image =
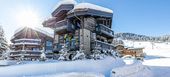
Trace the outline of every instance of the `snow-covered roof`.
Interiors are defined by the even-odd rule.
[[[48,28],[40,27],[35,28],[33,29],[35,30],[42,33],[47,35],[48,36],[53,37],[54,33],[54,31],[52,29]]]
[[[88,3],[80,3],[78,4],[74,7],[73,11],[77,9],[91,9],[105,12],[112,13],[114,12],[110,9],[100,6],[94,4]]]
[[[49,28],[39,27],[33,27],[35,28],[30,28],[44,34],[48,36],[53,38],[54,32],[53,30]],[[20,27],[22,28],[17,29],[14,34],[15,34],[23,30],[25,27]],[[13,35],[11,39],[14,39],[16,37],[14,36]]]
[[[78,3],[74,0],[60,0],[54,8],[54,10],[60,6],[61,5],[67,4],[71,4],[76,5]]]

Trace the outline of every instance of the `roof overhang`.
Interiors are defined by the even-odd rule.
[[[87,9],[81,9],[71,10],[68,14],[67,18],[71,18],[77,16],[92,16],[101,17],[105,17],[112,18],[113,17],[113,13],[105,12],[93,9],[85,8]]]
[[[64,13],[66,13],[74,8],[74,5],[72,4],[63,4],[61,5],[56,9],[52,12],[52,16],[54,17],[58,17],[62,15]]]
[[[43,42],[44,38],[47,39],[52,40],[53,39],[53,35],[52,35],[47,32],[43,32],[43,30],[30,28],[26,27],[25,27],[21,29],[20,29],[16,32],[15,33],[12,37],[11,40],[11,42],[14,42],[15,39],[20,39],[24,38],[33,39],[41,39]]]

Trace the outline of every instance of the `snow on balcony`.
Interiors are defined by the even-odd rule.
[[[22,39],[17,39],[13,41],[15,41],[14,45],[40,45],[41,43],[41,39],[28,39],[24,38]]]
[[[37,41],[41,42],[41,39],[30,39],[22,38],[24,39],[19,39],[15,40],[15,42],[20,41]]]
[[[24,42],[19,42],[21,43],[16,43],[13,45],[40,45],[40,43],[36,43]]]

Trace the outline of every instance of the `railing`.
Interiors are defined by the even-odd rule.
[[[13,44],[15,45],[41,45],[41,43],[35,42],[19,42],[17,43]]]
[[[13,52],[24,52],[22,51],[27,52],[40,52],[42,50],[19,50],[15,51],[10,51]]]
[[[35,51],[33,50],[23,50],[25,51],[21,50],[17,50],[19,51],[14,51],[10,53],[10,56],[13,57],[17,57],[18,55],[18,57],[23,55],[24,56],[40,56],[41,53],[40,50]]]
[[[97,40],[95,40],[95,45],[100,45],[102,48],[111,49],[115,46],[114,45],[104,42]]]
[[[114,33],[115,32],[110,29],[112,28],[106,27],[106,26],[102,24],[98,24],[97,27],[97,29],[96,30],[105,34],[113,37]]]
[[[16,39],[15,42],[22,41],[36,41],[41,42],[41,39],[28,39],[24,38],[26,39]]]

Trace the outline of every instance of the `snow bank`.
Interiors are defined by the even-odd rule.
[[[0,66],[4,66],[13,65],[17,63],[16,61],[8,60],[0,60]]]
[[[153,77],[152,72],[147,68],[149,67],[144,66],[140,63],[134,63],[136,64],[129,65],[122,67],[113,69],[111,75],[111,77]]]
[[[87,60],[71,61],[55,62],[39,63],[34,63],[30,64],[20,65],[5,67],[1,67],[0,70],[0,77],[16,77],[31,76],[46,75],[50,74],[69,73],[73,72],[82,73],[82,72],[84,73],[88,73],[88,72],[92,73],[101,74],[105,75],[106,77],[110,76],[110,70],[111,72],[112,68],[119,67],[124,65],[124,63],[122,59],[117,59],[110,57],[105,58],[107,59],[99,60]]]
[[[106,8],[96,5],[89,3],[80,3],[76,5],[73,10],[80,9],[90,9],[102,11],[104,12],[113,13],[113,11],[107,8]]]

